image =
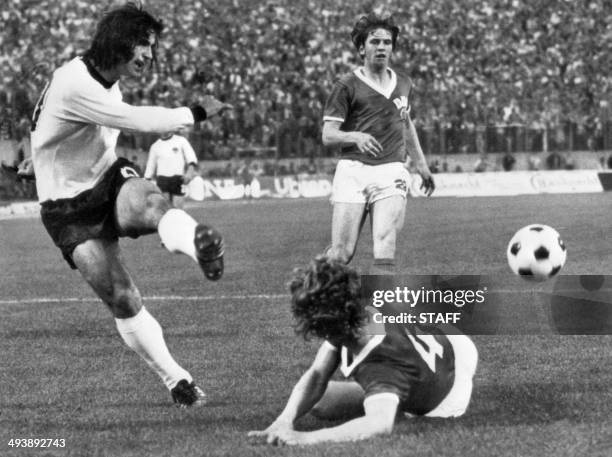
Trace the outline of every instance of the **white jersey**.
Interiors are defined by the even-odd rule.
[[[119,130],[162,133],[192,126],[194,121],[190,108],[185,107],[172,109],[147,106],[132,106],[123,102],[118,82],[109,85],[91,66],[86,64],[81,57],[77,57],[56,70],[51,81],[41,95],[34,112],[32,130],[32,155],[39,201],[71,198],[84,191],[92,188],[117,158],[115,151]]]
[[[156,176],[161,176],[168,177],[172,176],[183,175],[187,164],[192,163],[197,164],[197,158],[195,152],[186,138],[179,135],[173,135],[167,139],[159,139],[151,146],[145,172],[145,178],[150,179]]]

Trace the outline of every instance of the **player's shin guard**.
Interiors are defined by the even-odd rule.
[[[370,274],[373,275],[392,275],[396,273],[396,263],[394,258],[378,258],[374,260],[372,267],[371,265]]]
[[[143,307],[134,317],[123,319],[115,319],[117,328],[125,343],[133,350],[141,356],[145,361],[162,379],[168,389],[172,389],[179,381],[184,379],[192,383],[192,378],[188,372],[178,365],[171,355],[165,343],[161,326],[155,318]]]
[[[188,214],[185,211],[177,209],[169,209],[161,219],[158,225],[158,232],[162,242],[169,251],[175,253],[179,252],[187,255],[197,262],[198,260],[194,243],[194,239],[197,222]]]

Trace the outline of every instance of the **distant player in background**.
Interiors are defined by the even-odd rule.
[[[341,159],[337,166],[332,188],[332,200],[334,207],[332,219],[332,244],[327,254],[348,263],[353,256],[362,226],[369,210],[372,227],[374,264],[372,274],[394,272],[396,239],[404,223],[407,193],[410,185],[410,176],[404,165],[407,151],[422,179],[422,187],[428,197],[435,190],[434,180],[426,162],[413,124],[410,118],[410,100],[412,85],[411,80],[388,67],[400,31],[391,17],[384,18],[372,13],[358,20],[351,34],[351,38],[363,62],[362,66],[343,76],[336,82],[324,108],[322,139],[324,144],[341,146]]]
[[[294,387],[284,409],[278,417],[266,430],[249,432],[249,436],[264,440],[270,444],[304,445],[332,441],[354,441],[392,432],[398,413],[447,418],[461,416],[466,411],[471,397],[473,377],[477,366],[478,352],[470,338],[462,334],[447,335],[441,329],[429,328],[430,334],[410,324],[376,324],[369,321],[370,311],[360,299],[359,276],[354,270],[339,261],[319,256],[304,270],[298,271],[291,283],[292,311],[297,321],[296,330],[306,339],[313,336],[324,340],[312,364]],[[295,431],[295,421],[309,412],[319,418],[332,420],[345,419],[349,421],[332,427],[307,432]],[[330,381],[338,366],[344,377],[352,377],[351,381]]]
[[[198,173],[198,161],[194,150],[186,138],[172,132],[165,132],[156,142],[151,145],[145,171],[145,178],[151,180],[155,177],[157,185],[173,206],[177,208],[183,207],[185,193],[184,185],[189,183]]]
[[[147,12],[131,3],[106,13],[99,23],[89,50],[57,69],[39,99],[32,120],[33,171],[36,175],[43,224],[71,267],[77,270],[111,310],[121,337],[162,379],[178,406],[186,406],[205,403],[205,396],[190,374],[175,361],[167,348],[160,324],[143,306],[141,296],[120,255],[118,237],[134,237],[157,232],[168,251],[184,253],[200,265],[208,279],[218,280],[223,272],[223,244],[221,235],[214,229],[198,223],[183,210],[173,209],[154,184],[139,177],[131,163],[114,152],[120,129],[159,133],[183,129],[231,107],[211,97],[206,99],[202,105],[172,109],[147,106],[136,107],[123,103],[118,81],[125,77],[141,77],[156,59],[156,50],[163,25]]]

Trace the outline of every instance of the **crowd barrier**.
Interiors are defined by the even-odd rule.
[[[574,170],[570,171],[532,171],[469,173],[441,173],[435,175],[436,187],[433,197],[511,196],[533,194],[593,193],[612,190],[612,172],[599,172],[595,170]],[[301,198],[330,197],[332,187],[332,176],[324,174],[275,177],[262,176],[254,179],[248,186],[234,179],[204,179],[198,176],[185,187],[187,197],[194,201],[215,200],[233,200],[249,198]],[[0,219],[15,216],[35,214],[39,212],[38,202],[17,202],[0,206]],[[421,180],[418,175],[413,175],[410,190],[411,197],[424,196],[420,188]]]
[[[516,195],[552,193],[580,193],[601,192],[605,190],[612,190],[612,172],[599,172],[595,170],[537,171],[466,173],[441,173],[435,175],[436,190],[432,196],[437,197],[511,196]],[[327,175],[302,175],[296,176],[255,178],[249,186],[234,179],[209,179],[196,178],[187,187],[187,195],[194,200],[216,199],[227,200],[246,198],[295,198],[328,197],[331,193],[332,176]],[[418,197],[423,195],[420,189],[421,180],[419,175],[413,175],[410,190],[411,196]]]

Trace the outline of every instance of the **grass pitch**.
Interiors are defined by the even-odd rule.
[[[315,353],[316,343],[305,343],[294,336],[285,285],[292,268],[302,265],[328,245],[331,207],[325,200],[268,200],[248,202],[209,202],[187,209],[197,218],[218,227],[226,237],[226,273],[219,283],[209,283],[187,258],[166,253],[156,236],[122,241],[125,259],[145,298],[145,305],[162,324],[170,350],[210,395],[210,406],[192,410],[177,410],[159,379],[121,342],[109,312],[63,260],[37,219],[0,220],[0,456],[312,456],[374,455],[381,456],[612,456],[612,336],[561,336],[545,331],[537,335],[473,337],[481,353],[472,402],[466,416],[457,420],[400,420],[393,435],[364,442],[299,448],[276,448],[248,443],[246,432],[267,427],[281,410],[292,387]],[[413,274],[506,274],[505,246],[515,230],[530,223],[544,223],[557,228],[569,248],[564,274],[612,274],[612,242],[610,238],[612,193],[459,199],[410,199],[406,223],[398,246],[400,271]],[[10,448],[10,438],[65,438],[65,448]],[[366,225],[353,265],[365,270],[370,263],[370,232]],[[510,297],[506,306],[532,306],[526,293]],[[308,417],[299,424],[306,429],[327,425]],[[512,287],[535,287],[509,276]]]

